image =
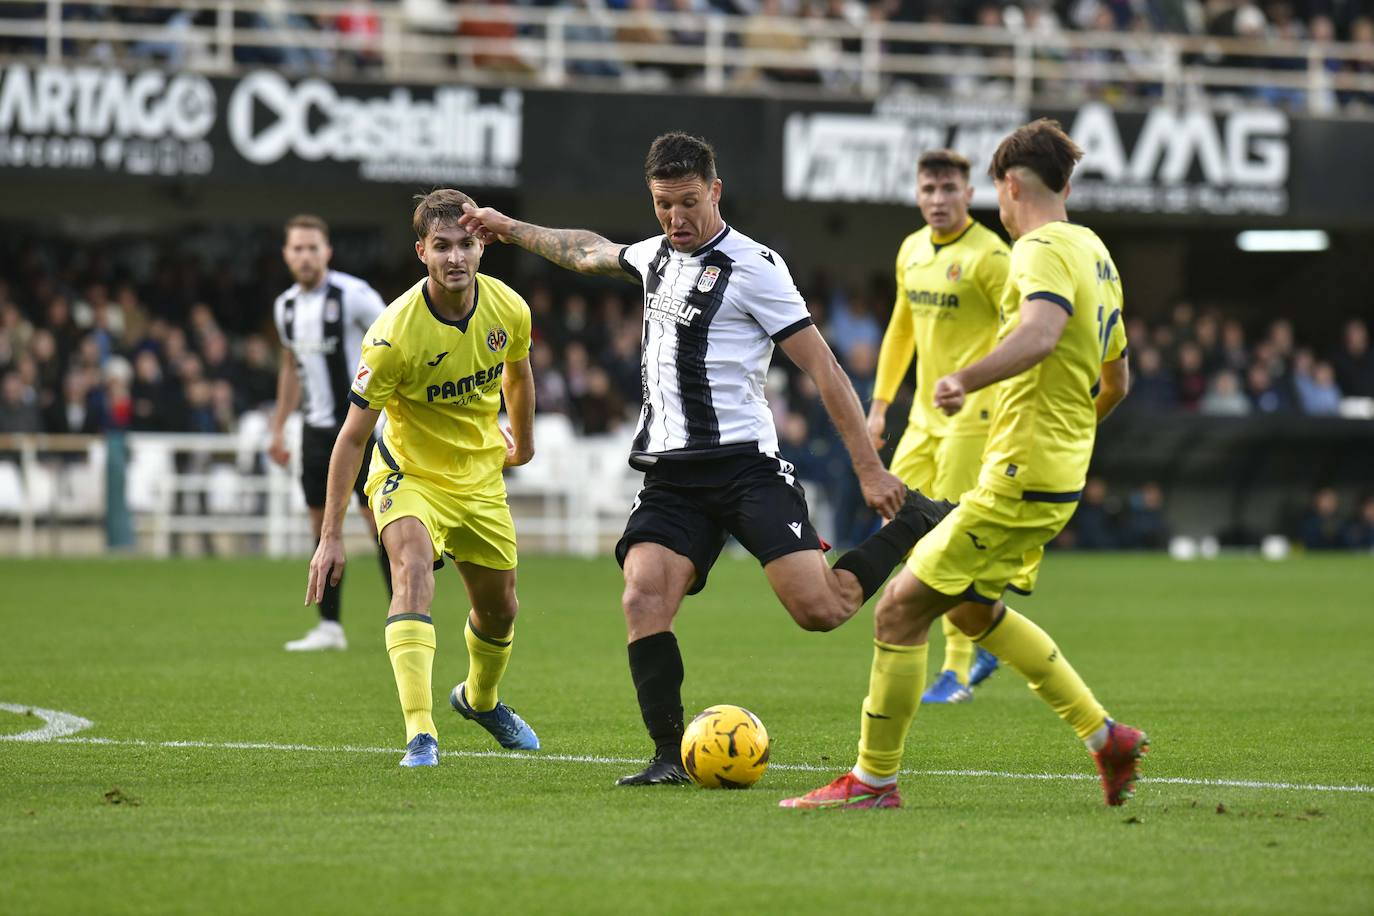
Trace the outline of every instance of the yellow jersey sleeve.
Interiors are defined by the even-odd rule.
[[[1103,362],[1113,361],[1126,355],[1128,344],[1125,332],[1125,324],[1121,314],[1121,309],[1116,309],[1111,315],[1106,318],[1105,331],[1106,338],[1103,356]]]
[[[1070,266],[1064,259],[1055,245],[1043,239],[1034,238],[1017,247],[1016,253],[1019,257],[1012,278],[1020,303],[1032,299],[1045,299],[1062,307],[1071,317],[1074,313],[1073,299],[1077,283]]]
[[[532,316],[528,306],[523,299],[515,296],[523,307],[519,310],[517,321],[512,340],[505,358],[506,363],[517,362],[529,356],[531,345]]]
[[[908,371],[915,351],[915,334],[911,311],[904,292],[906,255],[913,237],[909,236],[900,247],[896,261],[896,293],[888,326],[881,343],[875,375],[874,400],[892,401]]]
[[[350,401],[365,409],[383,410],[404,379],[406,366],[404,358],[399,348],[388,336],[391,332],[384,317],[375,322],[364,337],[360,359],[350,391]]]
[[[995,313],[1006,285],[1010,269],[1010,254],[1004,245],[987,252],[980,260],[974,276]]]

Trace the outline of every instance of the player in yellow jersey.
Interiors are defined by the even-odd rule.
[[[958,415],[948,416],[934,406],[933,393],[937,379],[990,353],[996,341],[1000,298],[1007,278],[1009,248],[1000,236],[968,216],[972,194],[969,160],[950,149],[925,151],[917,162],[917,204],[927,225],[905,237],[896,259],[896,302],[880,349],[873,400],[867,417],[874,448],[881,449],[885,436],[887,411],[915,355],[917,384],[907,424],[889,467],[908,486],[937,499],[956,501],[977,482],[992,404],[992,388],[976,392]],[[972,700],[972,687],[997,670],[997,657],[975,645],[948,618],[944,618],[945,654],[941,673],[921,699],[927,703],[957,703]]]
[[[446,188],[423,196],[413,214],[417,254],[427,268],[427,277],[391,303],[366,334],[349,396],[352,403],[331,455],[323,530],[311,566],[306,602],[318,601],[327,582],[339,579],[345,559],[340,533],[348,494],[381,409],[389,419],[373,453],[365,492],[391,562],[394,591],[386,626],[386,642],[406,723],[407,747],[401,766],[433,766],[438,764],[437,731],[432,718],[431,672],[436,643],[431,613],[435,572],[445,555],[455,560],[472,604],[465,631],[469,660],[468,678],[453,689],[449,700],[458,713],[484,727],[505,748],[533,750],[540,746],[535,731],[498,698],[498,686],[509,659],[518,604],[515,591],[516,539],[502,475],[503,468],[525,464],[533,457],[534,382],[529,360],[531,317],[527,303],[505,283],[478,271],[484,244],[457,224],[465,205],[475,206],[468,195]],[[503,433],[496,422],[503,392],[512,426]]]
[[[1096,760],[1107,805],[1120,805],[1131,795],[1147,740],[1140,730],[1112,721],[1048,634],[1004,604],[1001,596],[1011,583],[1033,584],[1046,545],[1068,522],[1083,487],[1098,423],[1125,395],[1128,378],[1120,280],[1109,252],[1092,230],[1067,222],[1068,179],[1082,152],[1054,121],[1039,120],[1017,130],[1000,144],[989,168],[997,188],[1001,219],[1014,240],[997,347],[989,355],[937,381],[934,404],[951,417],[967,407],[971,395],[996,383],[989,435],[977,487],[917,545],[906,565],[887,585],[875,611],[875,648],[868,695],[863,703],[858,762],[850,772],[805,796],[783,800],[787,808],[888,808],[901,806],[896,778],[925,673],[928,626],[942,614],[1026,678],[1030,686],[1084,741]]]

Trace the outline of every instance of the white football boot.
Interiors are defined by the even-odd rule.
[[[285,646],[286,651],[299,652],[337,650],[346,650],[347,643],[343,628],[338,621],[321,620],[319,624],[299,639],[287,642]]]

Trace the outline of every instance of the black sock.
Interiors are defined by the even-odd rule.
[[[379,564],[389,598],[393,595],[392,581],[389,557],[384,547],[379,543],[377,549],[377,553]]]
[[[675,635],[671,631],[646,636],[628,645],[629,665],[644,723],[656,748],[656,757],[670,755],[676,760],[684,730],[684,720],[681,693],[684,671],[681,655]]]
[[[843,555],[834,563],[833,568],[847,570],[856,576],[863,590],[863,598],[865,602],[882,587],[892,571],[912,549],[924,531],[918,532],[909,525],[894,519],[857,546]]]
[[[319,612],[322,620],[337,622],[340,620],[340,595],[343,582],[343,577],[341,573],[338,586],[326,582],[323,595],[319,604]]]

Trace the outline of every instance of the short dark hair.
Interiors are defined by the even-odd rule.
[[[950,171],[959,171],[966,181],[970,178],[971,165],[968,159],[959,153],[951,149],[933,149],[922,153],[918,160],[917,167],[917,174],[922,172],[939,173]]]
[[[705,139],[680,132],[671,132],[659,136],[652,143],[645,161],[645,181],[668,180],[689,177],[699,177],[709,184],[716,179],[715,150]]]
[[[424,241],[428,234],[438,228],[457,223],[462,216],[464,204],[476,207],[476,202],[466,193],[451,188],[443,188],[415,196],[417,203],[413,214],[412,225],[418,240]]]
[[[1011,169],[1022,167],[1030,170],[1051,190],[1058,193],[1066,186],[1076,164],[1084,156],[1083,152],[1066,133],[1057,120],[1042,118],[1020,127],[1000,143],[992,158],[988,174],[995,180],[1001,181]]]
[[[329,229],[325,220],[314,214],[299,214],[290,218],[284,225],[284,235],[289,236],[291,229],[309,229],[319,231],[324,237],[327,243],[329,239]]]

